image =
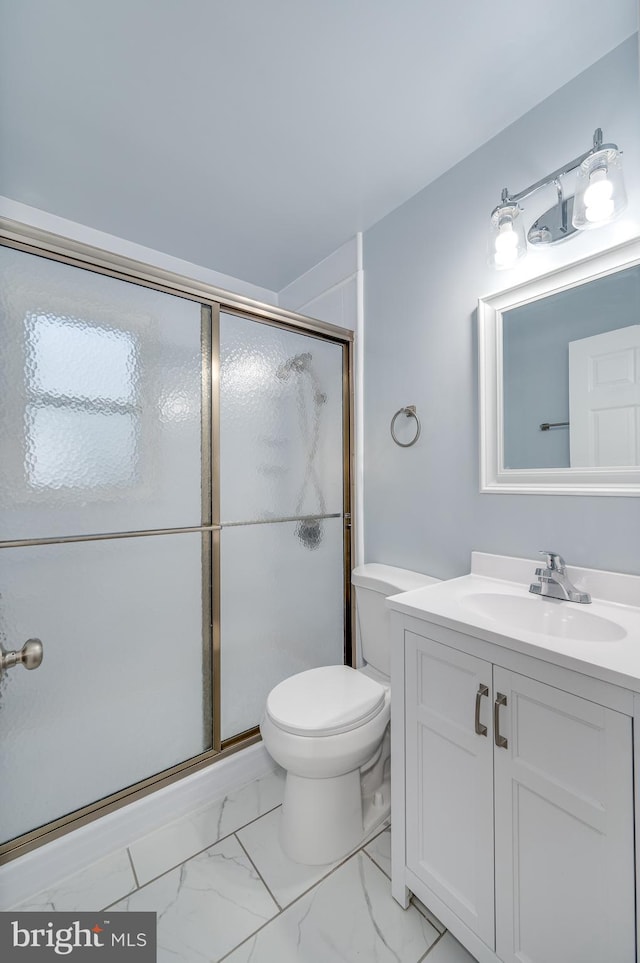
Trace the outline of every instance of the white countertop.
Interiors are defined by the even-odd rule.
[[[393,610],[446,627],[640,693],[640,576],[567,567],[567,573],[577,588],[591,592],[592,602],[588,604],[543,599],[528,592],[529,584],[536,581],[535,568],[541,561],[494,556],[473,552],[471,574],[393,596],[387,600],[387,605]],[[506,613],[505,617],[492,612],[493,602]]]

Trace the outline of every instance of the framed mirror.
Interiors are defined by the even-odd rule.
[[[478,302],[480,420],[480,488],[482,492],[611,495],[640,495],[640,239],[636,239]]]

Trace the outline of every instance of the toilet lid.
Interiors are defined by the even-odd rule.
[[[283,681],[272,690],[267,699],[266,710],[273,722],[282,729],[291,733],[310,737],[335,734],[353,729],[375,717],[384,706],[386,690],[383,686],[367,676],[347,666],[326,666],[312,669],[295,675]]]

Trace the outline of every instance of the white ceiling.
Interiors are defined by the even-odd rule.
[[[277,291],[360,230],[366,229],[637,30],[636,0],[265,0],[0,0],[0,194]]]

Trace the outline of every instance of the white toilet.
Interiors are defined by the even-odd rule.
[[[316,865],[334,861],[356,848],[366,834],[388,817],[390,810],[390,678],[389,617],[383,600],[391,595],[432,584],[438,580],[422,574],[372,562],[355,568],[352,573],[364,666],[356,670],[344,665],[320,667],[293,675],[270,691],[260,729],[268,753],[287,772],[282,814],[281,841],[286,855],[298,862]]]

